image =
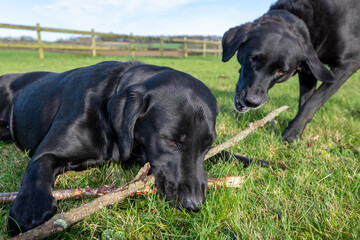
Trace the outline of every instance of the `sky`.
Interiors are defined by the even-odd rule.
[[[143,36],[194,35],[221,35],[230,28],[254,20],[266,12],[275,0],[256,0],[252,1],[246,0],[12,0],[0,0],[1,5],[0,12],[0,23],[34,26],[38,23],[43,27],[89,31],[93,28],[96,32],[139,35]],[[14,37],[23,36],[31,36],[36,38],[36,31],[6,29],[0,28],[0,37],[10,36]],[[43,32],[42,39],[51,41],[56,39],[74,37],[68,34],[50,33]]]

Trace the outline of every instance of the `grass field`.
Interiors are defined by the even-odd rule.
[[[128,198],[124,202],[102,210],[51,239],[271,239],[360,239],[360,73],[355,74],[320,110],[307,127],[301,140],[290,144],[285,144],[281,138],[281,133],[297,112],[298,85],[297,76],[285,83],[275,86],[269,93],[269,99],[265,106],[260,109],[243,114],[236,113],[232,105],[233,94],[238,75],[238,64],[234,59],[227,63],[222,63],[219,57],[198,57],[180,58],[140,57],[136,59],[151,64],[169,66],[189,73],[203,81],[212,91],[217,98],[221,109],[217,122],[218,144],[228,139],[250,123],[263,117],[272,110],[283,105],[289,105],[291,109],[276,118],[274,129],[269,124],[229,150],[244,156],[266,159],[275,165],[281,160],[289,169],[272,171],[254,166],[245,169],[234,163],[204,163],[209,177],[217,177],[233,175],[245,176],[246,180],[239,189],[226,189],[220,188],[208,191],[206,203],[198,214],[178,210],[172,205],[164,201],[164,197],[158,194]],[[37,52],[0,50],[0,74],[43,70],[59,72],[78,67],[90,65],[105,60],[128,61],[130,57],[96,57],[50,53],[42,60],[38,59]],[[59,176],[53,188],[58,189],[106,185],[120,185],[130,180],[136,173],[140,166],[126,167],[114,164],[109,167],[96,168],[81,172],[69,172]],[[0,192],[18,191],[21,178],[29,158],[14,146],[0,143]],[[0,205],[0,239],[9,237],[6,231],[9,205]],[[91,200],[64,201],[58,202],[58,212],[67,211]]]

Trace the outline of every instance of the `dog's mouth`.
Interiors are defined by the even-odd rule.
[[[185,186],[177,185],[173,183],[169,182],[165,182],[165,191],[159,191],[166,195],[166,201],[172,202],[176,208],[180,209],[184,209],[188,211],[196,212],[200,211],[203,204],[204,204],[206,193],[206,188],[204,191],[204,195],[200,193],[198,194],[189,194],[189,189]]]
[[[237,112],[244,113],[250,110],[251,109],[257,109],[261,107],[265,104],[267,100],[267,96],[263,99],[259,105],[248,106],[245,102],[243,98],[241,98],[239,94],[236,94],[234,98],[234,107]]]
[[[189,211],[196,212],[200,211],[203,203],[204,203],[206,195],[206,188],[207,190],[206,184],[200,184],[201,191],[196,194],[192,193],[192,188],[183,184],[176,183],[171,181],[168,181],[162,173],[155,174],[155,179],[156,185],[159,191],[166,196],[166,201],[172,202],[178,209],[184,209]]]
[[[243,102],[243,100],[239,98],[236,95],[234,98],[234,104],[235,110],[241,113],[243,113],[247,112],[250,108],[246,106]]]

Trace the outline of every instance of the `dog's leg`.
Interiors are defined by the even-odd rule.
[[[312,119],[317,110],[338,90],[347,79],[351,77],[352,74],[356,72],[360,65],[356,65],[348,63],[333,70],[336,80],[332,83],[323,83],[309,98],[300,108],[295,118],[290,122],[288,126],[284,131],[282,135],[283,139],[289,142],[301,137],[307,123],[309,123]]]
[[[314,75],[310,74],[302,73],[304,72],[299,72],[299,80],[300,88],[299,107],[299,111],[305,103],[314,93],[316,89],[317,80]]]
[[[29,230],[41,224],[52,217],[56,211],[56,202],[54,197],[52,196],[51,187],[55,179],[54,168],[55,170],[55,158],[50,155],[43,155],[38,158],[32,159],[26,169],[26,171],[22,178],[21,187],[18,195],[10,207],[9,220],[9,229],[12,236]]]

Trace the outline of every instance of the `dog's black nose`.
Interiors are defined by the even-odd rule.
[[[202,201],[194,200],[190,199],[186,199],[182,201],[181,204],[182,207],[189,211],[198,212],[200,211],[202,203]]]
[[[244,102],[247,107],[254,108],[259,107],[257,106],[261,105],[262,99],[258,97],[246,97],[244,100]]]

